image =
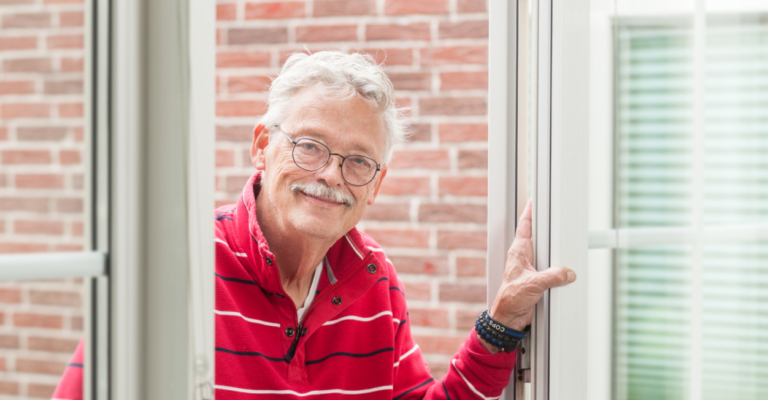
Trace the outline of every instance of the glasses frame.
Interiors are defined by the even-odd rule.
[[[367,156],[352,154],[345,156],[338,153],[333,153],[327,145],[314,139],[306,137],[301,137],[295,140],[294,140],[284,131],[282,129],[278,123],[272,126],[283,134],[291,142],[293,146],[291,153],[294,164],[303,170],[311,172],[317,171],[325,167],[328,163],[330,159],[333,155],[340,157],[342,161],[339,167],[342,177],[347,184],[354,186],[366,186],[374,180],[378,172],[381,171],[381,165],[372,158]],[[328,158],[316,169],[308,169],[301,166],[295,159],[295,153],[296,145],[302,140],[308,140],[318,144],[328,150]],[[348,157],[362,157],[371,160],[376,165],[376,169],[370,180],[362,184],[357,184],[349,182],[344,175],[343,168],[344,163]]]

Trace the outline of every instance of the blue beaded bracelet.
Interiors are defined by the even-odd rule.
[[[475,325],[475,330],[482,339],[487,342],[503,351],[510,351],[515,350],[521,341],[526,337],[530,330],[530,326],[527,326],[524,331],[519,331],[505,326],[492,318],[486,309],[478,318]]]

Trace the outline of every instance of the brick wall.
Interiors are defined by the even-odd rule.
[[[1,0],[0,9],[0,253],[66,251],[81,250],[83,243],[83,129],[83,6],[81,1]],[[35,282],[0,282],[0,399],[49,398],[82,333],[81,280]]]
[[[219,0],[217,6],[217,183],[216,197],[218,205],[235,202],[248,176],[253,172],[248,153],[254,124],[264,110],[269,78],[276,75],[288,55],[293,51],[333,49],[369,52],[385,64],[398,92],[400,105],[409,106],[413,125],[411,141],[397,149],[376,204],[368,209],[360,226],[383,246],[405,284],[414,334],[436,378],[446,374],[449,360],[463,341],[485,302],[486,199],[487,191],[487,45],[488,27],[485,0],[346,0],[264,1]]]

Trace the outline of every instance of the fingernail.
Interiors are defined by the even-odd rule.
[[[573,271],[571,270],[567,272],[567,279],[570,284],[576,280],[576,273]]]

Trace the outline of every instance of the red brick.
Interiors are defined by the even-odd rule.
[[[76,221],[71,223],[71,234],[76,237],[82,237],[84,234],[84,226],[82,222],[81,222]]]
[[[0,198],[0,211],[46,212],[49,210],[48,203],[48,199],[32,198],[17,198],[13,197],[11,198]]]
[[[27,346],[29,350],[59,353],[65,353],[70,354],[74,352],[79,343],[79,339],[65,339],[53,337],[48,337],[30,336],[27,341]]]
[[[431,287],[429,282],[402,282],[405,289],[406,299],[407,301],[422,300],[431,300]]]
[[[60,252],[80,252],[84,250],[83,245],[61,244],[57,244],[56,246],[55,244],[53,251]]]
[[[227,176],[225,182],[225,191],[227,192],[234,193],[241,192],[245,184],[250,177],[251,176],[245,175],[239,176]]]
[[[73,132],[73,137],[75,141],[82,142],[83,140],[83,128],[81,127],[74,127],[72,128]]]
[[[456,272],[457,276],[485,276],[486,272],[486,262],[485,258],[481,257],[458,257],[456,260]]]
[[[484,231],[438,231],[438,248],[443,249],[472,249],[485,250],[487,247],[487,233]]]
[[[440,39],[454,39],[469,38],[488,39],[488,20],[476,20],[472,21],[451,22],[445,21],[441,22],[439,26],[439,32],[438,34]]]
[[[216,16],[217,20],[236,20],[236,11],[237,5],[234,3],[228,3],[226,4],[217,4],[216,9]]]
[[[456,315],[456,325],[457,329],[467,329],[465,330],[473,329],[478,317],[486,308],[485,306],[478,306],[473,310],[457,310]]]
[[[473,72],[448,72],[440,74],[440,89],[443,90],[488,90],[488,75],[487,71],[475,71]]]
[[[13,316],[13,325],[19,327],[34,327],[54,329],[61,329],[63,326],[63,318],[59,315],[50,315],[34,313],[15,313]]]
[[[44,84],[44,94],[83,94],[83,80],[67,80],[65,81],[46,81]]]
[[[234,166],[234,153],[232,150],[222,149],[216,149],[215,159],[216,167]]]
[[[441,142],[452,142],[475,141],[487,141],[488,135],[488,125],[485,123],[480,123],[478,124],[439,124],[438,129],[439,137]]]
[[[16,188],[36,189],[42,189],[63,188],[63,175],[57,174],[17,174],[15,178]]]
[[[2,105],[0,109],[0,115],[3,118],[45,118],[49,117],[50,106],[46,103],[8,103]]]
[[[417,326],[437,328],[449,328],[448,314],[447,310],[437,309],[421,309],[409,308],[409,318],[411,326]]]
[[[56,200],[56,209],[58,212],[69,213],[79,213],[83,211],[83,199],[79,198],[61,198]]]
[[[317,26],[300,26],[296,28],[296,41],[301,42],[325,42],[348,41],[357,41],[357,25],[319,25]]]
[[[67,165],[80,164],[81,160],[80,151],[76,150],[61,150],[59,154],[59,160],[62,165]]]
[[[62,57],[61,62],[61,72],[83,72],[83,58],[79,57]]]
[[[2,334],[0,337],[0,348],[9,349],[19,349],[19,337],[14,334]],[[0,388],[0,393],[3,393],[1,389]]]
[[[431,73],[390,73],[389,77],[393,84],[396,90],[429,90],[431,87]]]
[[[0,380],[0,394],[17,395],[19,394],[19,383],[15,381]]]
[[[246,3],[245,8],[245,19],[275,19],[298,18],[303,18],[305,15],[305,2],[280,2],[258,3]]]
[[[410,220],[409,213],[410,206],[408,203],[398,204],[387,204],[377,203],[366,208],[362,218],[366,220],[387,221],[406,221]]]
[[[76,189],[83,189],[84,185],[84,176],[81,174],[76,174],[72,175],[72,187]]]
[[[394,65],[411,65],[413,62],[413,55],[412,50],[408,48],[400,49],[391,48],[387,49],[380,49],[366,49],[361,51],[363,52],[372,55],[375,59],[377,63],[391,66]]]
[[[62,103],[58,105],[58,113],[59,117],[64,118],[83,118],[83,103]]]
[[[230,93],[257,92],[263,92],[268,90],[272,80],[266,76],[230,76],[227,80],[227,91]]]
[[[429,195],[430,191],[429,178],[413,177],[386,177],[383,181],[379,193],[383,195]]]
[[[342,16],[365,15],[373,15],[376,13],[375,0],[316,0],[313,4],[313,12],[315,17]]]
[[[419,102],[420,114],[425,116],[430,115],[443,115],[447,116],[468,115],[486,115],[487,111],[487,99],[484,97],[441,97],[439,98],[422,98]]]
[[[429,232],[425,230],[414,229],[410,230],[401,230],[371,229],[367,229],[366,232],[368,234],[382,246],[387,247],[399,247],[422,248],[428,247]]]
[[[487,196],[488,190],[487,177],[441,177],[439,181],[439,189],[440,195],[473,196]]]
[[[224,126],[220,125],[216,127],[216,141],[219,142],[223,141],[230,142],[252,143],[254,126],[245,125],[231,126]]]
[[[0,127],[0,140],[4,140],[3,141],[8,139],[8,132],[7,127],[1,126]]]
[[[14,223],[14,232],[18,234],[29,234],[52,235],[62,235],[64,232],[64,226],[63,222],[53,221],[40,221],[16,220]]]
[[[72,330],[77,331],[82,331],[83,329],[83,317],[79,316],[73,316],[70,321],[70,325]]]
[[[24,358],[17,358],[16,363],[16,371],[21,372],[44,374],[60,375],[66,367],[66,362],[44,360],[40,360]]]
[[[21,293],[20,289],[12,288],[0,288],[0,303],[21,303]]]
[[[6,254],[21,253],[25,253],[44,252],[48,250],[48,246],[44,244],[34,243],[4,243],[0,242],[0,253]]]
[[[218,100],[216,106],[216,115],[219,117],[237,117],[241,116],[248,117],[253,117],[263,115],[267,109],[265,101],[252,100],[254,101],[246,100]]]
[[[84,44],[83,35],[57,35],[53,36],[49,36],[47,39],[47,49],[82,49]]]
[[[28,50],[37,48],[37,37],[0,37],[0,51],[17,50]]]
[[[51,26],[51,17],[50,13],[44,12],[37,13],[27,13],[7,14],[2,16],[2,26],[4,29],[17,28],[29,28],[33,29],[46,28]]]
[[[402,169],[411,168],[436,169],[447,169],[450,165],[449,158],[447,150],[401,150],[393,154],[391,165],[392,168],[398,168]]]
[[[466,334],[459,337],[434,336],[414,335],[413,337],[415,342],[420,346],[422,353],[433,353],[449,355],[454,355],[459,349],[466,339]]]
[[[30,303],[34,305],[48,305],[57,306],[76,307],[80,307],[81,303],[80,294],[76,292],[44,290],[32,290],[30,293]]]
[[[462,204],[421,204],[419,208],[419,222],[456,222],[479,223],[485,223],[487,219],[487,211],[486,206],[482,205]]]
[[[30,94],[34,92],[34,82],[30,81],[0,81],[0,95],[17,94]]]
[[[51,59],[47,58],[22,58],[18,59],[8,59],[3,61],[3,71],[7,73],[10,72],[35,73],[47,73],[51,71],[52,67]]]
[[[74,11],[72,12],[62,12],[59,14],[60,26],[65,27],[78,27],[84,25],[84,13],[80,11]]]
[[[431,124],[412,124],[409,130],[409,136],[408,140],[412,142],[421,141],[431,141]]]
[[[466,150],[464,151],[459,151],[458,158],[458,164],[459,168],[487,168],[487,150]]]
[[[288,37],[287,28],[283,27],[276,27],[274,28],[245,28],[229,29],[227,36],[228,40],[228,44],[233,45],[270,44],[283,43],[287,43]]]
[[[465,64],[486,64],[488,51],[487,46],[457,46],[453,47],[426,48],[421,50],[421,64],[425,66],[448,65],[454,64],[458,65]]]
[[[215,200],[215,207],[217,208],[222,206],[229,205],[237,203],[237,199],[235,198],[231,198],[233,199]]]
[[[385,5],[385,14],[390,15],[428,14],[444,14],[448,12],[448,0],[422,0],[418,1],[408,0],[386,0]]]
[[[42,127],[17,127],[17,139],[21,141],[58,141],[63,140],[66,136],[67,128],[63,127],[49,127],[46,126]]]
[[[44,0],[44,3],[49,4],[79,4],[83,3],[84,0]]]
[[[56,389],[56,385],[51,384],[35,383],[29,383],[27,386],[27,393],[30,397],[43,398],[51,398]],[[58,373],[53,375],[59,375]]]
[[[484,13],[487,9],[486,0],[457,0],[457,6],[458,12],[463,13]]]
[[[217,53],[217,68],[242,68],[269,67],[271,64],[271,55],[269,52],[261,51],[223,51]]]
[[[0,157],[2,160],[2,164],[51,164],[51,159],[50,152],[47,150],[5,150],[0,153]]]
[[[448,272],[448,261],[446,257],[431,256],[389,256],[396,270],[400,274],[413,274],[436,275],[446,275]]]
[[[366,40],[370,41],[381,40],[430,40],[431,36],[429,23],[396,24],[368,24],[366,27]]]
[[[480,303],[485,303],[487,300],[487,289],[485,284],[477,284],[441,283],[439,289],[439,297],[440,301],[453,302]]]

